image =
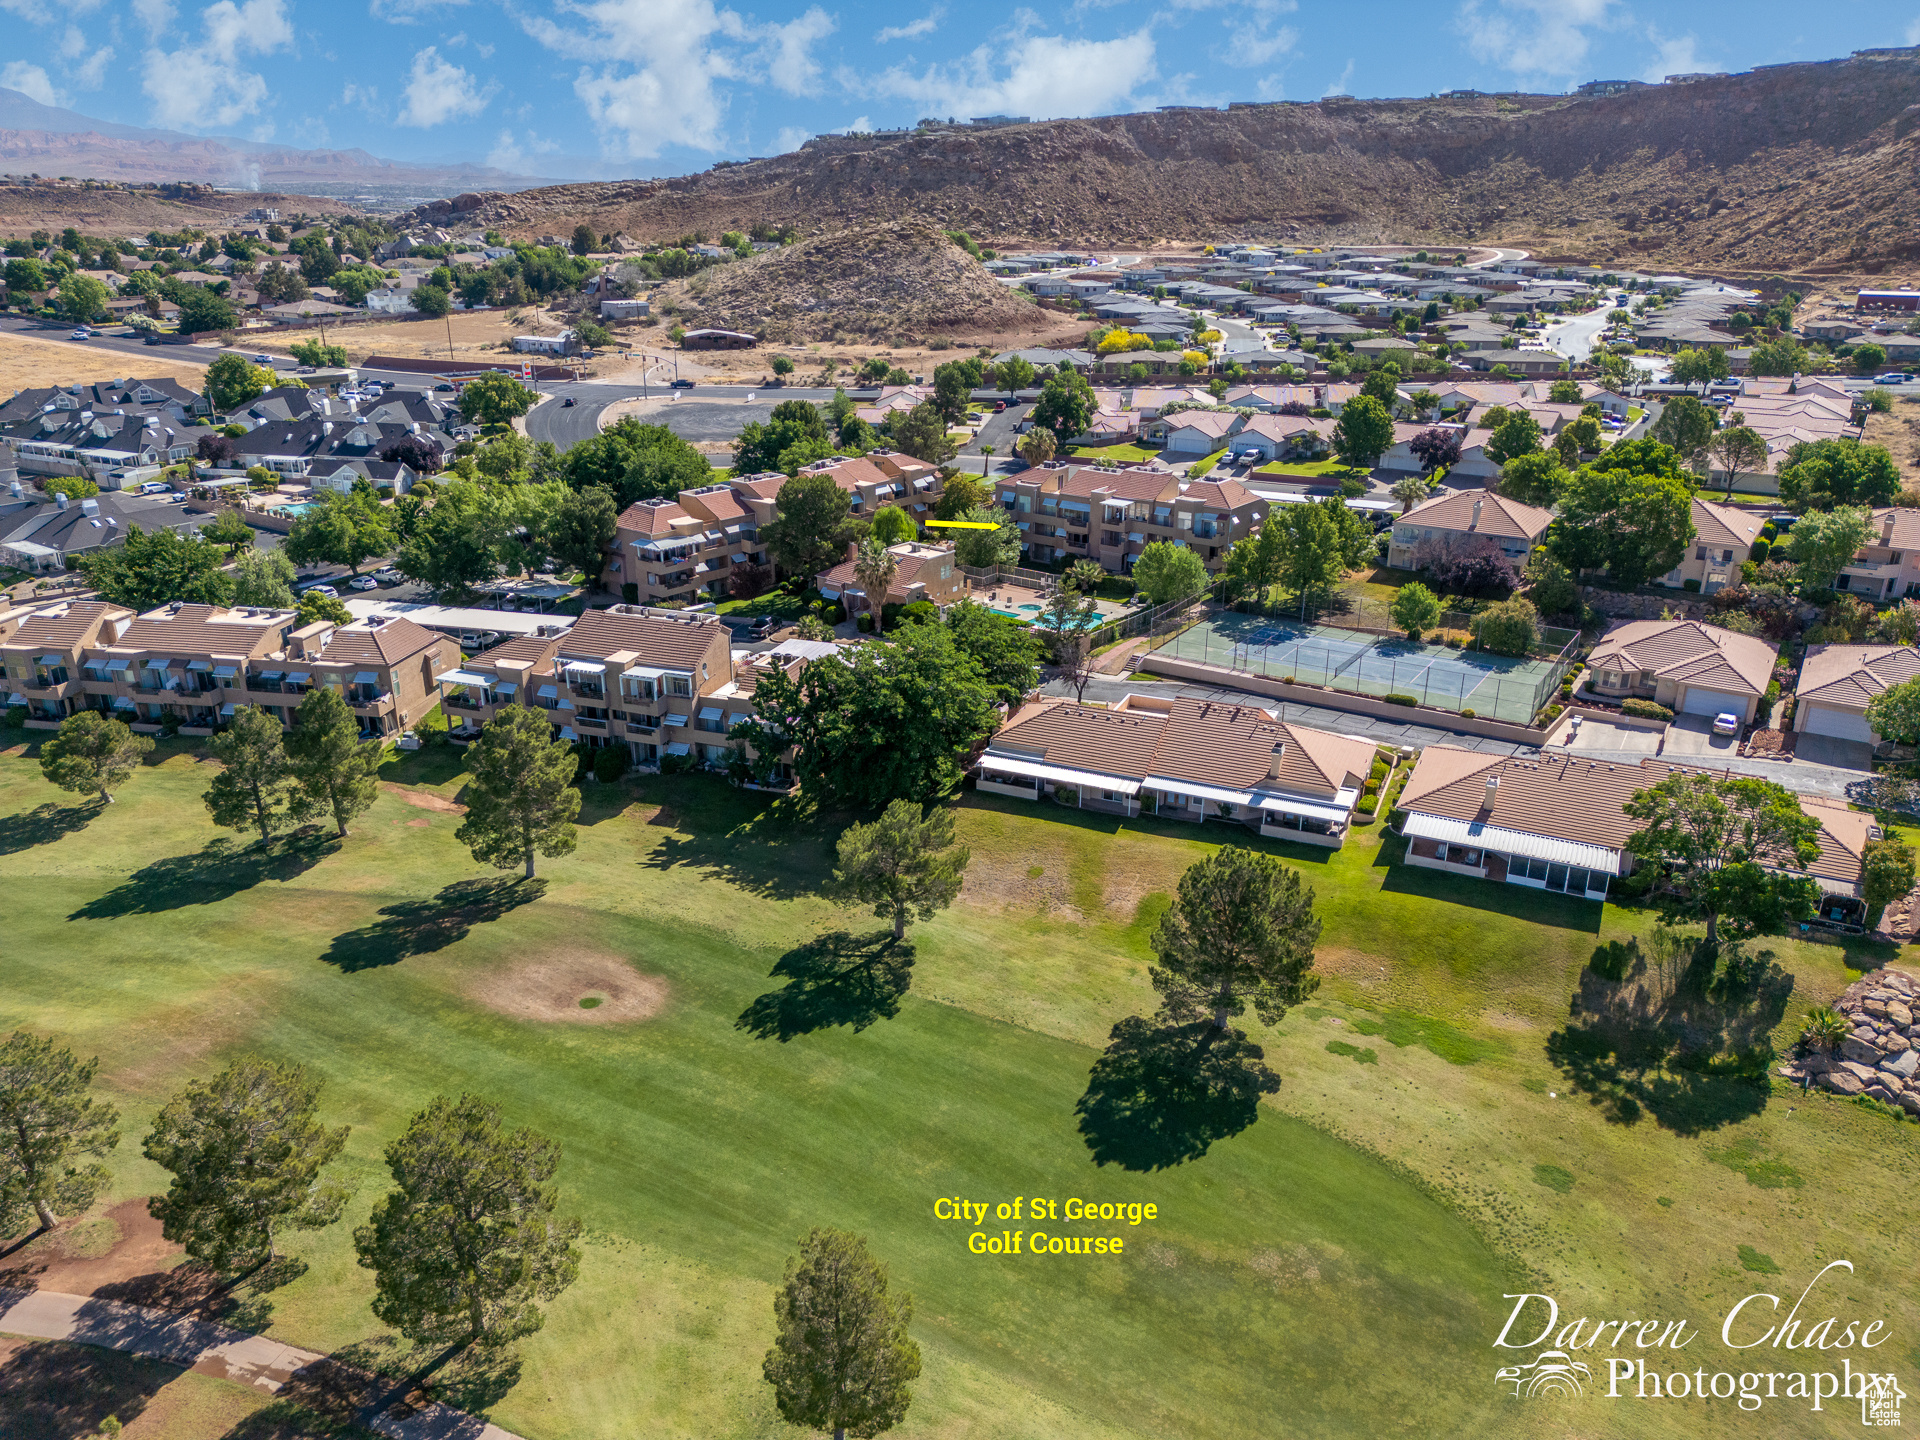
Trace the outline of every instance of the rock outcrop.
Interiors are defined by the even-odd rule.
[[[1915,1011],[1920,1008],[1920,984],[1904,972],[1883,969],[1871,972],[1848,988],[1832,1007],[1854,1027],[1831,1055],[1816,1049],[1780,1068],[1782,1075],[1807,1080],[1840,1095],[1865,1094],[1920,1116],[1920,1025],[1916,1024]]]

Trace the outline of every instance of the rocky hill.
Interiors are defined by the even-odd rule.
[[[1140,247],[1220,237],[1326,242],[1487,240],[1658,267],[1688,265],[1734,274],[1881,274],[1909,269],[1920,256],[1920,202],[1913,181],[1920,150],[1920,50],[1783,66],[1600,97],[1485,95],[1378,101],[1339,98],[878,136],[822,137],[785,156],[719,166],[696,176],[466,195],[422,208],[418,218],[495,225],[520,236],[568,232],[577,223],[649,241],[785,222],[817,234],[854,224],[917,220],[969,230],[985,242]]]
[[[670,287],[658,309],[690,328],[701,326],[747,331],[781,344],[794,344],[839,338],[884,343],[897,337],[1022,336],[1057,329],[1060,320],[1000,283],[944,233],[924,223],[857,226],[710,269]]]

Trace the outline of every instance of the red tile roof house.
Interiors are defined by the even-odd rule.
[[[1228,820],[1269,838],[1339,849],[1377,751],[1372,742],[1280,722],[1273,713],[1253,705],[1129,695],[1111,708],[1049,698],[1026,705],[991,739],[977,764],[980,790],[1036,801],[1049,795],[1058,803],[1132,817],[1143,813],[1191,821]]]
[[[1698,772],[1648,758],[1635,765],[1546,752],[1534,758],[1500,757],[1435,744],[1424,749],[1399,799],[1408,865],[1595,900],[1605,899],[1612,879],[1632,872],[1633,858],[1623,848],[1639,826],[1623,809],[1636,791],[1651,788],[1672,772]],[[1804,795],[1801,807],[1821,824],[1820,854],[1808,869],[1826,896],[1840,899],[1839,909],[1857,919],[1865,844],[1880,835],[1871,815]]]
[[[1920,675],[1920,648],[1910,646],[1816,645],[1808,648],[1802,664],[1793,719],[1794,731],[1877,745],[1881,740],[1866,720],[1866,707],[1875,696]]]
[[[1765,522],[1764,516],[1696,498],[1690,504],[1695,535],[1681,561],[1657,583],[1683,589],[1691,580],[1696,591],[1707,595],[1738,581],[1740,564],[1746,559]]]
[[[1754,720],[1771,678],[1777,652],[1773,643],[1694,621],[1641,620],[1623,623],[1608,631],[1595,646],[1587,661],[1593,693],[1604,700],[1649,699],[1682,714],[1713,715],[1731,711],[1747,723]]]
[[[888,553],[896,558],[896,573],[882,604],[906,604],[926,599],[943,610],[967,596],[967,578],[954,559],[952,546],[932,545],[911,541],[888,547]],[[840,599],[851,617],[868,611],[867,596],[856,575],[857,544],[849,544],[847,558],[815,578],[815,584],[824,599]]]
[[[1415,551],[1427,541],[1460,546],[1491,540],[1508,559],[1521,565],[1545,534],[1554,517],[1550,511],[1517,502],[1491,491],[1463,491],[1432,498],[1394,520],[1388,564],[1397,569],[1415,569]]]

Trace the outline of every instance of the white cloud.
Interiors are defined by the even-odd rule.
[[[1495,0],[1491,6],[1484,0],[1467,0],[1458,14],[1474,56],[1519,76],[1568,77],[1585,68],[1590,45],[1589,29],[1608,29],[1626,18],[1615,10],[1615,0]]]
[[[1666,75],[1692,73],[1714,68],[1700,57],[1697,38],[1690,33],[1682,36],[1672,37],[1665,36],[1655,27],[1649,26],[1646,39],[1655,46],[1655,54],[1640,78],[1658,84]]]
[[[151,49],[144,58],[143,89],[153,103],[153,119],[164,127],[211,128],[229,126],[258,110],[269,92],[263,76],[243,69],[238,62],[243,54],[263,55],[291,45],[294,33],[283,0],[217,0],[201,13],[204,43],[187,45],[172,53]]]
[[[171,0],[133,0],[132,9],[135,16],[145,29],[150,39],[156,39],[172,22],[175,10]]]
[[[1241,67],[1265,66],[1282,55],[1291,53],[1299,39],[1298,31],[1291,27],[1283,26],[1270,30],[1255,26],[1238,31],[1233,35],[1228,49],[1218,57],[1226,63]]]
[[[97,90],[103,85],[105,70],[115,57],[114,49],[109,47],[94,52],[78,65],[71,68],[68,72],[75,86],[85,90]]]
[[[860,134],[870,132],[873,127],[870,116],[862,115],[837,131],[831,133],[848,134]]]
[[[87,14],[99,7],[101,0],[0,0],[0,11],[8,12],[37,25],[53,25],[71,20],[75,16]]]
[[[449,62],[439,55],[436,47],[429,46],[415,54],[405,91],[405,100],[397,123],[420,128],[428,128],[456,118],[469,118],[482,112],[498,88],[493,81],[482,87],[470,72]]]
[[[604,150],[631,158],[654,157],[669,145],[718,150],[727,101],[716,83],[744,73],[744,64],[719,42],[747,40],[749,31],[735,11],[717,8],[708,0],[554,0],[559,21],[540,14],[522,20],[529,34],[556,53],[584,62],[573,88],[600,131]]]
[[[12,61],[0,70],[0,85],[16,90],[43,104],[51,106],[58,105],[59,101],[46,70],[40,66],[23,61]]]
[[[486,158],[486,164],[494,168],[519,173],[531,173],[526,168],[529,158],[535,155],[551,153],[560,148],[557,141],[541,139],[535,132],[528,131],[523,140],[516,138],[511,130],[502,129],[494,146]]]
[[[433,16],[438,10],[464,7],[470,0],[371,0],[370,13],[376,18],[397,24],[411,24]]]
[[[1338,95],[1346,95],[1350,93],[1349,87],[1355,70],[1355,61],[1350,57],[1339,77],[1329,84],[1323,93],[1323,98]]]
[[[837,29],[837,22],[816,4],[787,25],[766,26],[768,38],[763,48],[768,77],[777,88],[790,95],[807,95],[817,92],[821,66],[811,53],[814,45]]]
[[[791,126],[780,129],[776,142],[776,153],[785,154],[799,149],[812,134],[804,127]]]
[[[891,26],[880,29],[873,37],[876,43],[885,44],[896,40],[917,38],[931,33],[938,27],[945,15],[945,6],[937,6],[925,16],[901,26]]]
[[[916,74],[898,66],[866,79],[843,77],[869,92],[912,101],[955,115],[1006,113],[1043,118],[1108,113],[1130,101],[1138,88],[1157,77],[1155,43],[1146,30],[1102,41],[1051,36],[1016,37],[1011,44],[990,41],[950,64],[929,66]]]

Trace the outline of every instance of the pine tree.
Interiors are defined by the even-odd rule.
[[[84,1163],[85,1157],[102,1158],[118,1144],[117,1110],[86,1095],[99,1060],[77,1061],[70,1051],[18,1030],[0,1044],[0,1235],[14,1233],[30,1211],[43,1231],[56,1225],[56,1211],[72,1214],[85,1210],[111,1177],[105,1165]]]
[[[1229,845],[1189,868],[1181,878],[1176,898],[1156,928],[1151,944],[1160,962],[1150,970],[1151,981],[1172,1017],[1186,1021],[1210,1010],[1217,1030],[1227,1030],[1229,1017],[1243,1013],[1250,1002],[1263,1023],[1274,1024],[1318,987],[1318,979],[1309,974],[1321,925],[1313,913],[1314,891],[1276,857]]]
[[[328,1130],[313,1119],[321,1081],[298,1065],[247,1059],[230,1066],[207,1084],[191,1083],[161,1111],[143,1145],[144,1156],[174,1174],[167,1193],[148,1200],[149,1213],[162,1222],[164,1238],[183,1245],[188,1255],[222,1273],[251,1272],[276,1259],[275,1234],[284,1229],[319,1229],[338,1220],[349,1193],[345,1187],[321,1182],[318,1172],[344,1148],[349,1127]]]
[[[93,710],[82,710],[64,719],[57,734],[41,746],[40,762],[44,778],[63,789],[98,796],[104,805],[113,803],[112,791],[130,777],[144,756],[152,751],[155,742],[149,737],[134,734],[127,725]]]
[[[473,781],[467,790],[468,815],[455,835],[479,861],[507,871],[523,864],[526,878],[534,877],[536,853],[554,858],[572,852],[577,841],[573,823],[580,806],[580,792],[571,784],[579,766],[569,745],[550,737],[550,725],[543,712],[524,706],[507,706],[490,720],[466,756]]]
[[[280,722],[253,705],[237,708],[227,731],[213,739],[211,748],[224,767],[203,795],[215,825],[242,830],[258,828],[261,843],[265,843],[287,822],[292,781]]]
[[[871,904],[874,914],[891,921],[895,940],[902,939],[909,918],[928,920],[957,897],[970,853],[966,848],[953,849],[954,823],[951,811],[937,808],[923,817],[919,803],[904,799],[891,802],[876,823],[851,825],[840,836],[834,887],[844,904]]]
[[[309,691],[299,706],[294,727],[285,740],[290,772],[299,789],[292,802],[293,814],[301,821],[323,815],[333,819],[340,837],[348,835],[348,822],[371,806],[378,794],[377,771],[384,758],[384,744],[376,739],[361,741],[355,716],[335,689],[323,687]]]
[[[910,1296],[888,1297],[887,1269],[871,1257],[862,1238],[844,1231],[815,1229],[802,1239],[800,1256],[788,1261],[784,1284],[775,1297],[776,1341],[763,1362],[763,1377],[775,1387],[777,1407],[788,1424],[832,1432],[836,1440],[879,1435],[901,1422],[912,1399],[910,1385],[921,1373],[920,1351],[907,1332],[913,1308]]]

